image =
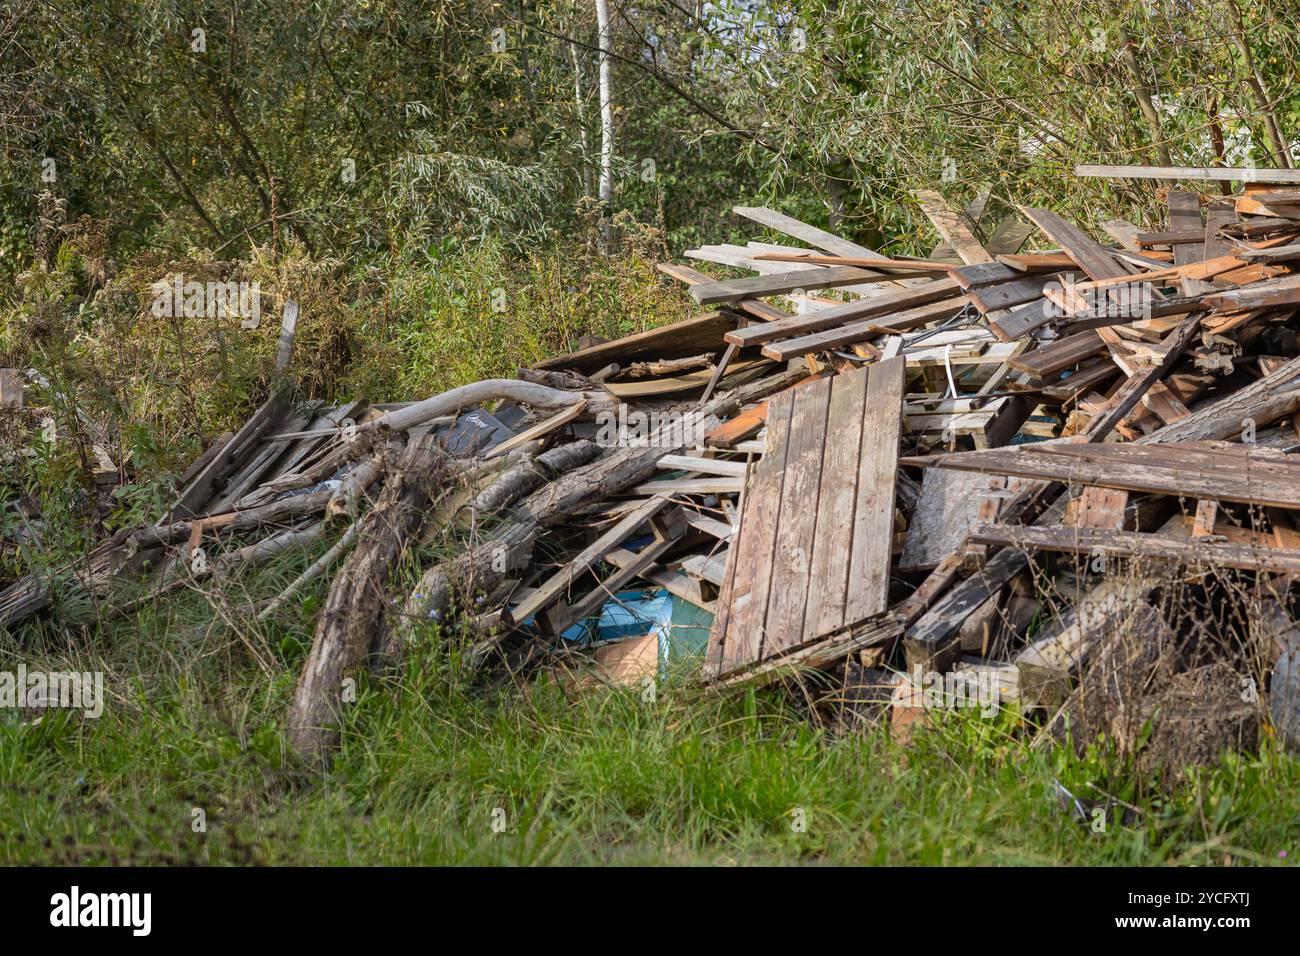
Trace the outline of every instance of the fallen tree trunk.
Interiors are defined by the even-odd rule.
[[[612,399],[604,393],[556,389],[530,382],[508,379],[489,379],[452,389],[438,395],[389,412],[365,427],[370,428],[387,428],[394,431],[402,431],[427,422],[431,419],[490,401],[508,399],[539,409],[557,410],[585,400],[600,406],[610,406]]]
[[[414,439],[391,468],[384,488],[374,508],[360,521],[355,548],[333,581],[315,633],[312,647],[297,685],[288,718],[289,743],[298,756],[312,765],[323,766],[337,743],[343,703],[344,679],[354,674],[368,656],[376,651],[386,624],[388,582],[408,543],[417,535],[424,516],[442,491],[444,455],[438,450],[431,435]]]
[[[600,454],[601,448],[592,441],[582,440],[552,449],[532,459],[524,461],[506,470],[469,503],[469,508],[477,514],[484,515],[494,513],[514,503],[556,476],[588,463]]]

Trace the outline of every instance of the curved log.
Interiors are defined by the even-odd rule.
[[[425,423],[431,419],[487,402],[508,399],[539,409],[557,410],[584,400],[606,406],[610,404],[610,397],[602,393],[555,389],[544,385],[513,379],[488,379],[456,388],[405,407],[388,412],[366,427],[373,428],[385,427],[395,431],[401,431]]]

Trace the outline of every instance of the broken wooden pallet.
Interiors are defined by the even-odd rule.
[[[781,394],[772,399],[768,423],[768,451],[755,467],[745,494],[738,536],[732,548],[707,657],[708,672],[716,678],[788,652],[881,614],[886,608],[891,555],[896,473],[902,410],[904,359],[894,359]]]

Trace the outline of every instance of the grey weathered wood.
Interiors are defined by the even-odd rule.
[[[862,453],[862,426],[865,417],[867,374],[836,375],[832,380],[827,429],[827,443],[822,466],[809,578],[809,588],[803,631],[812,634],[825,634],[843,625],[848,588],[853,526],[844,516],[852,514],[856,499],[859,461]]]
[[[1248,249],[1235,253],[1242,259],[1250,262],[1265,263],[1293,261],[1300,258],[1300,244],[1290,244],[1264,249]]]
[[[967,265],[979,263],[993,263],[993,258],[981,244],[965,218],[950,208],[940,193],[932,190],[919,190],[915,194],[921,209],[941,236]]]
[[[850,569],[850,586],[846,601],[845,622],[861,621],[884,612],[888,604],[888,584],[893,541],[893,525],[906,360],[900,357],[869,367],[864,425],[863,453],[860,457],[854,520],[854,531]]]
[[[803,642],[803,625],[806,608],[824,450],[827,433],[827,417],[831,394],[831,379],[822,379],[796,391],[790,427],[790,437],[772,563],[773,587],[770,592],[764,627],[765,635],[759,657],[771,656]]]
[[[1036,302],[1041,299],[1046,288],[1060,285],[1061,277],[1057,275],[1042,275],[1026,277],[1018,275],[1014,280],[968,291],[967,295],[978,310],[983,314]]]
[[[1171,231],[1187,231],[1198,237],[1190,242],[1176,242],[1171,244],[1174,254],[1176,267],[1204,260],[1204,227],[1202,221],[1198,194],[1182,191],[1170,191],[1167,196],[1167,204],[1169,211],[1169,226]]]
[[[1205,568],[1225,568],[1293,574],[1300,573],[1300,550],[1215,541],[1203,537],[1180,540],[1161,534],[1086,528],[1012,526],[992,525],[981,527],[971,534],[972,540],[1027,551],[1041,550],[1124,559],[1142,559],[1164,561]]]
[[[291,402],[292,392],[289,387],[277,389],[275,394],[255,412],[229,442],[225,444],[182,493],[169,514],[169,522],[196,516],[211,495],[215,482],[229,466],[237,465],[244,455],[252,451],[253,444],[274,424],[278,421]]]
[[[1286,169],[1168,166],[1152,166],[1080,164],[1075,167],[1075,174],[1084,177],[1156,179],[1224,182],[1273,183],[1300,184],[1300,170]]]
[[[776,361],[785,361],[808,354],[842,347],[895,332],[901,332],[925,326],[933,322],[946,320],[958,314],[970,301],[962,296],[896,312],[886,317],[862,320],[822,331],[769,343],[763,346],[761,354]]]
[[[755,276],[710,283],[702,283],[689,287],[689,293],[696,302],[702,305],[725,303],[751,298],[772,295],[783,295],[799,290],[814,290],[854,285],[870,275],[856,267],[839,266]]]
[[[1180,443],[1145,444],[1135,443],[1088,444],[1046,442],[906,460],[910,463],[1127,490],[1300,509],[1300,460],[1282,453],[1246,445],[1222,443],[1206,444]]]
[[[787,234],[819,248],[840,256],[887,259],[870,248],[846,240],[827,231],[805,223],[786,215],[764,207],[748,207],[738,206],[733,208],[733,212],[767,227]]]
[[[668,504],[668,499],[657,496],[649,499],[624,517],[595,541],[576,555],[558,572],[539,585],[527,599],[503,614],[504,623],[510,624],[525,620],[560,598],[579,576],[589,570],[611,550],[624,542]]]
[[[1020,676],[1021,697],[1030,705],[1059,705],[1068,693],[1070,682],[1098,642],[1121,627],[1139,622],[1145,631],[1150,626],[1154,610],[1146,601],[1159,582],[1154,578],[1137,576],[1113,576],[1105,579],[1081,596],[1059,621],[1017,654],[1015,664]]]
[[[762,646],[764,619],[770,593],[774,549],[789,443],[791,417],[794,405],[794,394],[786,392],[774,397],[769,406],[767,430],[767,451],[755,467],[745,495],[741,532],[731,551],[730,561],[746,571],[736,573],[731,580],[729,600],[730,607],[725,633],[715,630],[720,648],[718,672],[722,673],[757,660]]]
[[[299,305],[296,300],[290,299],[285,301],[283,309],[281,328],[277,347],[276,368],[281,371],[286,370],[291,362],[299,313]]]
[[[960,289],[952,279],[927,280],[917,286],[872,299],[827,308],[777,321],[727,332],[726,341],[744,347],[763,344],[780,339],[806,335],[839,326],[849,321],[877,316],[890,316],[894,313],[961,295]]]
[[[987,491],[989,478],[982,474],[941,469],[927,469],[923,475],[919,500],[910,520],[899,567],[903,571],[929,570],[935,567],[947,556],[958,550],[969,532],[976,527],[982,493]]]

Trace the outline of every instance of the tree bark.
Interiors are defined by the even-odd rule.
[[[612,99],[612,64],[610,54],[611,34],[607,0],[595,0],[598,27],[599,67],[599,91],[601,122],[601,145],[599,187],[598,195],[602,206],[602,219],[601,236],[602,252],[607,255],[612,252],[614,238],[612,226],[608,220],[613,188],[614,125]]]
[[[1134,50],[1135,43],[1125,30],[1120,32],[1120,58],[1130,73],[1133,83],[1133,92],[1141,112],[1149,128],[1152,144],[1159,165],[1167,166],[1171,165],[1170,155],[1158,113],[1154,105],[1153,93],[1147,84]]]
[[[1246,83],[1251,88],[1264,121],[1265,129],[1273,150],[1273,159],[1283,168],[1293,168],[1293,163],[1285,136],[1282,131],[1271,97],[1256,63],[1246,36],[1240,11],[1234,0],[1228,3],[1233,21],[1233,40],[1243,60],[1247,72]]]
[[[317,627],[311,651],[298,682],[288,718],[289,743],[298,756],[313,766],[323,767],[337,744],[342,716],[344,679],[355,674],[366,658],[380,646],[388,612],[388,584],[397,564],[441,490],[443,456],[430,434],[413,440],[392,468],[380,499],[359,525],[355,548],[333,581]]]

